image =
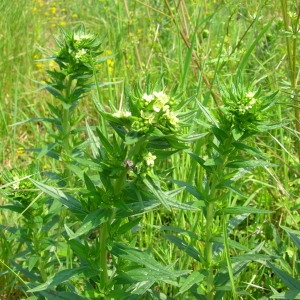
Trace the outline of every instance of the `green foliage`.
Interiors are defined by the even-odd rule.
[[[280,279],[289,290],[284,292],[276,292],[276,288],[272,289],[274,293],[270,298],[273,299],[298,299],[300,291],[300,284],[298,272],[299,272],[299,260],[300,240],[299,236],[300,232],[296,230],[292,230],[284,226],[283,227],[284,231],[286,232],[293,243],[297,250],[294,253],[293,257],[289,257],[289,254],[284,261],[282,257],[279,262],[280,268],[269,262],[268,261],[268,266],[272,269],[275,275],[280,278]],[[295,265],[295,274],[289,266],[290,262]],[[283,266],[284,270],[281,270]]]
[[[0,19],[1,33],[0,60],[2,100],[0,104],[1,168],[0,293],[4,299],[287,299],[299,299],[299,230],[299,176],[296,141],[298,136],[297,123],[297,37],[299,14],[293,2],[281,1],[281,7],[269,1],[240,3],[233,1],[217,2],[182,1],[176,4],[166,1],[84,1],[26,1],[16,8],[4,0],[0,7],[5,17]],[[37,82],[40,87],[34,95]]]

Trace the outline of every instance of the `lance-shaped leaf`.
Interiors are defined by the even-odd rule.
[[[71,236],[71,240],[72,239],[79,237],[79,236],[84,234],[97,227],[101,224],[108,221],[111,217],[113,213],[113,210],[109,208],[101,208],[87,215],[83,221],[83,223],[79,229],[77,230],[75,234]]]
[[[86,212],[84,211],[80,202],[69,194],[60,189],[50,186],[44,184],[31,179],[30,179],[35,186],[48,195],[57,200],[67,207],[73,212],[80,215],[86,215]]]
[[[249,213],[258,214],[262,214],[273,213],[273,212],[269,210],[259,209],[254,207],[244,206],[241,206],[237,207],[228,207],[217,211],[216,214],[216,215],[229,214],[251,214]]]

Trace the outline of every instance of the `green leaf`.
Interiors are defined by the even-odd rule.
[[[82,215],[86,215],[86,213],[83,209],[81,203],[76,199],[67,193],[60,189],[50,186],[44,184],[31,179],[30,180],[35,186],[48,195],[52,197],[60,202],[67,207],[72,211],[75,213]]]
[[[227,230],[227,234],[229,234],[243,222],[250,214],[248,213],[243,213],[245,214],[240,214],[229,219],[231,220],[228,221]]]
[[[239,140],[243,135],[244,133],[237,125],[232,128],[232,133],[234,140]]]
[[[54,88],[49,85],[47,85],[46,84],[45,89],[56,98],[64,102],[66,101],[66,100],[60,92]]]
[[[230,258],[233,263],[238,262],[243,262],[241,261],[248,262],[254,261],[259,262],[270,260],[270,258],[273,258],[269,255],[264,254],[248,253],[250,254],[245,254],[237,256],[234,256]]]
[[[278,165],[277,164],[273,164],[263,160],[248,160],[242,161],[233,161],[226,164],[226,167],[233,168],[247,168],[264,167],[278,167]]]
[[[88,124],[86,120],[86,129],[88,136],[88,142],[91,148],[92,152],[93,158],[96,158],[99,154],[100,144],[94,133],[92,129]]]
[[[168,240],[174,244],[188,255],[198,261],[201,261],[201,254],[197,249],[190,245],[182,239],[179,238],[175,236],[166,234],[165,236]]]
[[[178,201],[172,198],[167,198],[167,202],[170,207],[177,209],[191,211],[197,211],[199,210],[199,206],[205,206],[205,204],[201,202],[197,201],[197,206],[193,205],[195,203],[191,203],[191,204]]]
[[[75,293],[62,291],[55,291],[49,290],[51,291],[42,291],[38,293],[45,297],[45,299],[58,300],[71,300],[69,299],[76,300],[84,300],[87,298],[84,298]]]
[[[295,245],[297,246],[298,250],[300,250],[300,240],[298,236],[296,235],[300,235],[300,231],[292,230],[287,227],[283,226],[280,227],[285,230],[288,234]]]
[[[97,192],[97,190],[93,182],[90,178],[85,172],[83,175],[85,184],[88,191],[95,192]]]
[[[97,227],[101,224],[108,221],[111,217],[113,213],[113,210],[109,208],[101,208],[87,215],[83,221],[83,223],[81,226],[71,238],[72,239],[79,237],[79,236],[84,234]]]
[[[0,209],[6,209],[11,211],[16,212],[21,214],[25,209],[25,207],[24,207],[20,204],[12,205],[8,204],[10,205],[0,205]]]
[[[182,138],[182,141],[185,142],[190,143],[198,140],[208,135],[208,133],[203,133],[199,134],[195,134],[186,136]]]
[[[300,250],[300,240],[297,236],[292,233],[289,233],[289,235],[294,244],[297,246],[298,250]]]
[[[210,111],[210,110],[201,104],[200,101],[197,101],[197,106],[198,104],[199,108],[210,123],[211,123],[217,127],[218,126],[218,122],[211,112]]]
[[[244,251],[249,251],[249,249],[241,244],[237,242],[230,239],[228,239],[228,243],[231,249],[238,249]],[[212,241],[215,242],[219,243],[223,245],[224,243],[224,237],[216,237],[212,238]]]
[[[67,233],[70,238],[68,241],[67,241],[71,248],[79,259],[82,259],[86,261],[87,262],[89,262],[90,257],[89,256],[89,246],[87,245],[83,245],[80,240],[72,239],[72,238],[74,235],[74,233],[68,228],[66,224],[64,225]]]
[[[180,287],[179,291],[176,295],[175,297],[177,297],[179,295],[184,293],[190,289],[193,285],[197,285],[197,286],[201,285],[201,284],[207,276],[207,271],[201,270],[200,270],[192,272],[187,278],[185,278],[181,286]]]
[[[32,271],[32,270],[37,263],[40,257],[39,255],[35,254],[34,254],[31,256],[30,257],[28,261],[28,270],[31,271]]]
[[[249,214],[253,213],[254,214],[266,214],[273,213],[273,212],[269,210],[260,209],[253,207],[245,206],[242,206],[238,207],[228,207],[217,211],[216,214],[217,215],[230,214],[245,214],[245,213]]]
[[[215,285],[218,286],[222,287],[226,285],[229,281],[230,280],[228,270],[227,264],[226,267],[222,269],[216,274],[215,279]],[[242,261],[240,262],[232,263],[232,268],[234,277],[235,277],[243,271],[249,262],[247,261]]]
[[[204,166],[217,166],[222,164],[223,162],[223,160],[219,157],[213,157],[215,158],[210,158],[205,161]]]
[[[152,268],[133,268],[135,269],[126,271],[126,275],[130,277],[132,280],[140,282],[148,281],[152,282],[151,286],[155,281],[161,280],[162,281],[172,281],[177,279],[173,276],[172,272],[162,272],[162,270],[155,270]]]
[[[144,137],[141,133],[137,132],[130,132],[126,134],[125,138],[125,142],[127,145],[131,145],[137,143],[141,138],[145,138]]]
[[[223,130],[216,126],[212,126],[211,129],[215,136],[221,143],[223,142],[228,138],[228,134]]]
[[[271,299],[282,299],[299,300],[300,298],[300,290],[289,290],[289,291],[278,293],[275,294],[269,297]]]
[[[244,151],[256,157],[259,157],[267,161],[268,157],[257,149],[253,147],[251,147],[242,143],[238,142],[233,142],[232,144],[236,149]]]
[[[232,182],[229,180],[226,181],[216,186],[216,188],[220,189],[225,188],[238,195],[243,198],[247,198],[248,197],[244,195],[240,190],[236,188],[231,185]]]
[[[171,148],[173,148],[179,150],[187,149],[188,147],[188,145],[182,140],[177,136],[173,135],[167,135],[169,136],[165,136],[165,138],[169,144]]]
[[[43,291],[51,288],[71,279],[73,279],[76,277],[81,277],[81,276],[85,277],[85,273],[87,275],[88,273],[89,277],[97,275],[98,271],[89,267],[79,267],[79,268],[63,270],[56,273],[53,277],[48,279],[46,282],[28,290],[29,293],[34,292]]]
[[[152,286],[154,285],[155,281],[156,280],[150,280],[148,281],[138,282],[130,286],[126,291],[129,291],[130,293],[130,297],[124,299],[133,300],[137,300],[141,298],[137,296],[140,295],[142,295],[148,291],[149,291]],[[114,298],[117,299],[123,299],[121,298]]]
[[[175,232],[180,234],[181,235],[185,235],[190,237],[191,238],[199,240],[199,236],[193,232],[191,231],[187,231],[187,230],[176,227],[166,226],[157,226],[153,225],[153,227],[163,231]]]
[[[200,165],[204,168],[207,172],[212,173],[213,170],[211,166],[206,166],[205,164],[205,160],[201,158],[201,157],[196,154],[191,152],[187,152],[188,154],[189,155]]]
[[[165,194],[161,190],[155,183],[151,178],[147,178],[143,179],[144,184],[147,186],[150,191],[156,198],[156,199],[160,201],[163,206],[169,210],[170,210],[170,206],[168,202],[169,202]]]
[[[105,152],[112,153],[114,153],[114,150],[111,144],[102,133],[100,129],[96,128],[97,134],[100,140],[100,144],[103,148],[104,150],[105,148]]]
[[[27,279],[28,280],[32,282],[41,282],[42,280],[41,276],[34,270],[35,271],[29,271],[27,267],[24,267],[16,263],[15,263],[11,258],[9,262],[12,268],[16,275],[19,272],[23,274]]]
[[[170,178],[168,178],[168,180],[178,185],[178,186],[185,187],[185,191],[186,191],[192,195],[197,199],[199,200],[203,200],[203,206],[205,206],[204,200],[205,202],[204,196],[200,193],[196,187],[186,182],[181,181]]]
[[[81,158],[77,157],[72,158],[79,164],[83,167],[86,167],[96,171],[102,171],[102,168],[99,163],[93,161],[89,159],[87,159]]]
[[[138,274],[139,276],[138,280],[143,281],[148,281],[148,275],[150,270],[156,274],[160,273],[160,278],[165,281],[170,280],[176,280],[180,276],[185,275],[191,271],[185,270],[170,270],[170,266],[164,266],[157,262],[149,253],[145,252],[119,244],[114,244],[112,248],[111,253],[116,256],[136,263],[141,266],[145,266],[145,269],[147,273],[144,278],[140,270]]]
[[[289,289],[296,290],[300,291],[300,281],[295,279],[291,276],[283,271],[279,269],[269,262],[266,263],[271,267],[271,268],[274,272],[282,281]]]
[[[134,216],[146,213],[147,212],[152,211],[159,206],[160,206],[160,202],[154,201],[139,201],[135,202],[126,204],[126,207],[122,207],[117,209],[116,216],[118,218],[123,218],[131,216]]]
[[[118,228],[117,233],[120,234],[125,234],[125,233],[130,231],[133,228],[138,225],[142,218],[140,217],[141,218],[136,218],[124,224]]]
[[[37,159],[41,159],[42,157],[46,155],[57,160],[59,159],[59,155],[56,152],[52,151],[51,150],[55,148],[58,144],[59,143],[53,143],[46,145],[41,149],[39,149],[39,153]],[[31,150],[29,149],[28,149],[29,151]]]
[[[143,181],[150,191],[155,198],[160,201],[163,206],[169,210],[171,209],[171,207],[184,210],[191,210],[191,211],[195,210],[199,210],[200,209],[196,207],[187,203],[180,202],[176,200],[173,196],[174,195],[174,191],[170,192],[166,192],[162,191],[158,185],[149,177],[144,179],[143,180]]]
[[[30,119],[14,123],[9,126],[15,126],[20,125],[31,122],[39,121],[44,122],[48,122],[54,124],[58,125],[57,124],[57,120],[50,118],[30,118]]]
[[[292,233],[296,235],[300,235],[300,231],[299,230],[295,230],[287,227],[285,226],[279,226],[286,231],[288,233]]]

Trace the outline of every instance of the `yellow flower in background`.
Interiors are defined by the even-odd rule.
[[[55,7],[50,7],[50,11],[52,14],[56,14],[57,12],[57,8]]]
[[[16,155],[21,155],[25,153],[25,151],[23,147],[19,147],[16,152],[18,154]]]

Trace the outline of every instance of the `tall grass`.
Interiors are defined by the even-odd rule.
[[[297,74],[299,67],[297,52],[299,24],[299,8],[293,2],[239,1],[83,1],[62,1],[28,0],[16,5],[4,0],[0,3],[0,72],[1,200],[0,294],[5,299],[50,299],[54,294],[58,297],[77,297],[81,299],[223,299],[297,299],[300,290],[298,277],[299,221],[299,111]],[[47,56],[56,56],[58,49],[54,37],[60,36],[59,25],[65,31],[71,30],[82,24],[91,32],[103,36],[101,63],[93,68],[93,83],[111,82],[88,93],[72,108],[62,104],[42,87],[50,77],[44,70],[53,71],[57,66],[53,60],[42,60]],[[182,136],[172,133],[179,140],[184,136],[187,141],[185,148],[166,134],[166,140],[174,147],[160,146],[149,137],[139,141],[135,136],[124,137],[132,129],[110,114],[126,109],[143,95],[162,90],[177,100],[186,122],[181,132]],[[274,101],[265,124],[255,131],[247,119],[239,119],[234,99],[247,99],[247,93],[260,90],[253,98]],[[134,164],[140,159],[136,149],[147,149],[156,155],[154,168],[134,170],[129,159],[125,168],[120,162],[132,152]],[[257,111],[258,122],[268,114]],[[73,88],[71,79],[69,93]]]

